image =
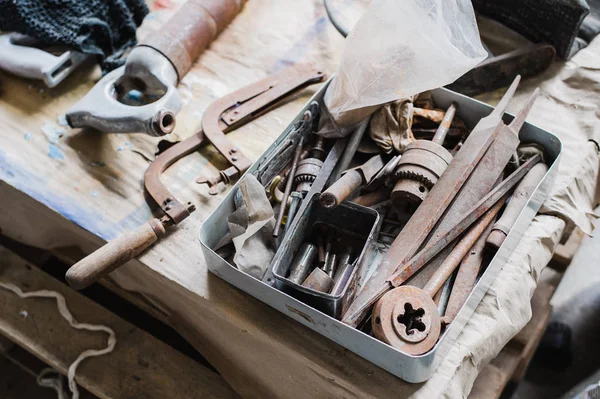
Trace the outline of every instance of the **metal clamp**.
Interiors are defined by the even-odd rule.
[[[165,229],[181,222],[195,210],[195,206],[190,202],[184,204],[177,200],[162,183],[160,176],[166,169],[178,160],[196,150],[208,142],[213,142],[221,153],[235,154],[234,148],[225,137],[224,133],[232,130],[254,119],[277,106],[278,102],[291,93],[311,84],[322,81],[325,76],[322,72],[308,67],[297,67],[288,69],[237,91],[214,102],[204,114],[203,125],[208,131],[201,131],[189,138],[173,146],[158,156],[146,171],[144,179],[145,187],[148,193],[160,207],[165,215],[159,219],[153,219],[133,231],[121,235],[74,265],[67,271],[66,279],[73,288],[82,289],[124,264],[139,254],[165,235]],[[233,166],[239,174],[243,173],[252,163],[244,157],[239,157]],[[237,109],[237,118],[228,116]],[[209,123],[208,118],[214,118],[215,123]]]

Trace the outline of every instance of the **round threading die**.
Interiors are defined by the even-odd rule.
[[[384,295],[376,304],[373,310],[372,321],[373,334],[379,339],[400,350],[411,355],[417,355],[425,353],[433,347],[439,338],[441,330],[441,319],[435,303],[423,290],[410,286],[402,286],[392,290]]]

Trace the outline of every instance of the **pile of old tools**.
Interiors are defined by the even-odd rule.
[[[502,121],[503,115],[519,83],[518,77],[492,113],[483,119],[469,132],[458,118],[461,109],[453,102],[445,110],[415,108],[413,126],[423,137],[414,140],[400,153],[381,153],[365,132],[369,123],[362,123],[351,137],[339,139],[326,139],[314,133],[315,120],[309,120],[297,129],[277,167],[258,170],[258,177],[263,183],[277,218],[274,229],[279,253],[275,255],[271,272],[262,281],[271,281],[279,276],[285,280],[280,288],[327,313],[312,298],[316,296],[343,296],[343,310],[329,314],[409,354],[416,355],[425,353],[432,349],[445,327],[453,321],[488,263],[501,245],[534,191],[545,176],[548,168],[543,162],[543,151],[538,149],[523,151],[519,132],[537,96],[537,89],[508,126]],[[333,212],[349,203],[373,208],[380,216],[376,239],[381,256],[368,258],[362,255],[370,238],[358,240],[356,232],[349,232],[348,222],[333,218],[324,224],[323,212]],[[452,126],[461,126],[462,134],[455,135],[450,147],[445,139]],[[425,134],[419,118],[428,126]]]
[[[544,176],[547,168],[541,163],[542,154],[537,154],[527,159],[518,159],[515,155],[520,143],[518,134],[537,95],[537,90],[509,126],[502,123],[502,116],[518,84],[517,78],[493,113],[479,121],[429,193],[394,240],[381,262],[375,266],[370,278],[364,284],[343,316],[343,323],[358,327],[371,314],[372,335],[403,351],[412,354],[422,354],[432,349],[439,337],[443,323],[450,323],[471,290],[483,265],[487,240],[499,246],[534,189]],[[434,299],[458,267],[458,271],[446,308],[446,313],[443,318]],[[522,180],[497,224],[492,223],[515,187]],[[503,232],[489,235],[492,229]],[[516,157],[518,164],[509,164]],[[508,177],[503,176],[514,168]]]

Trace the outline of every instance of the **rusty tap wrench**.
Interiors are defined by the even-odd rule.
[[[104,132],[123,133],[143,132],[153,136],[162,136],[172,132],[175,126],[175,116],[183,105],[175,87],[191,68],[193,62],[199,55],[235,17],[241,11],[245,0],[188,0],[166,23],[160,30],[151,34],[142,40],[140,44],[133,49],[127,58],[126,64],[103,77],[81,100],[72,106],[65,116],[71,128],[92,127]],[[133,89],[138,90],[151,97],[159,97],[155,102],[139,106],[127,105],[117,98]]]
[[[245,124],[277,106],[284,97],[308,85],[322,81],[324,77],[323,72],[307,67],[296,66],[280,72],[230,94],[214,102],[204,114],[202,123],[204,130],[173,146],[158,156],[145,173],[144,182],[146,190],[165,214],[160,219],[156,218],[130,232],[124,234],[111,241],[74,265],[67,271],[66,280],[74,289],[82,289],[134,258],[167,233],[165,229],[183,221],[196,209],[192,202],[182,203],[175,198],[162,183],[160,174],[179,159],[198,149],[208,142],[213,143],[217,149],[231,161],[235,158],[233,165],[240,168],[238,172],[243,173],[252,163],[240,154],[226,138],[224,133],[231,131]]]

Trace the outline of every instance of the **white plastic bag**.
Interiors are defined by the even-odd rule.
[[[487,56],[481,44],[471,0],[373,0],[346,40],[341,62],[336,75],[327,90],[324,100],[338,127],[349,126],[361,120],[376,109],[378,105],[449,84],[478,64]],[[346,129],[320,133],[326,136],[342,136],[350,132]]]

